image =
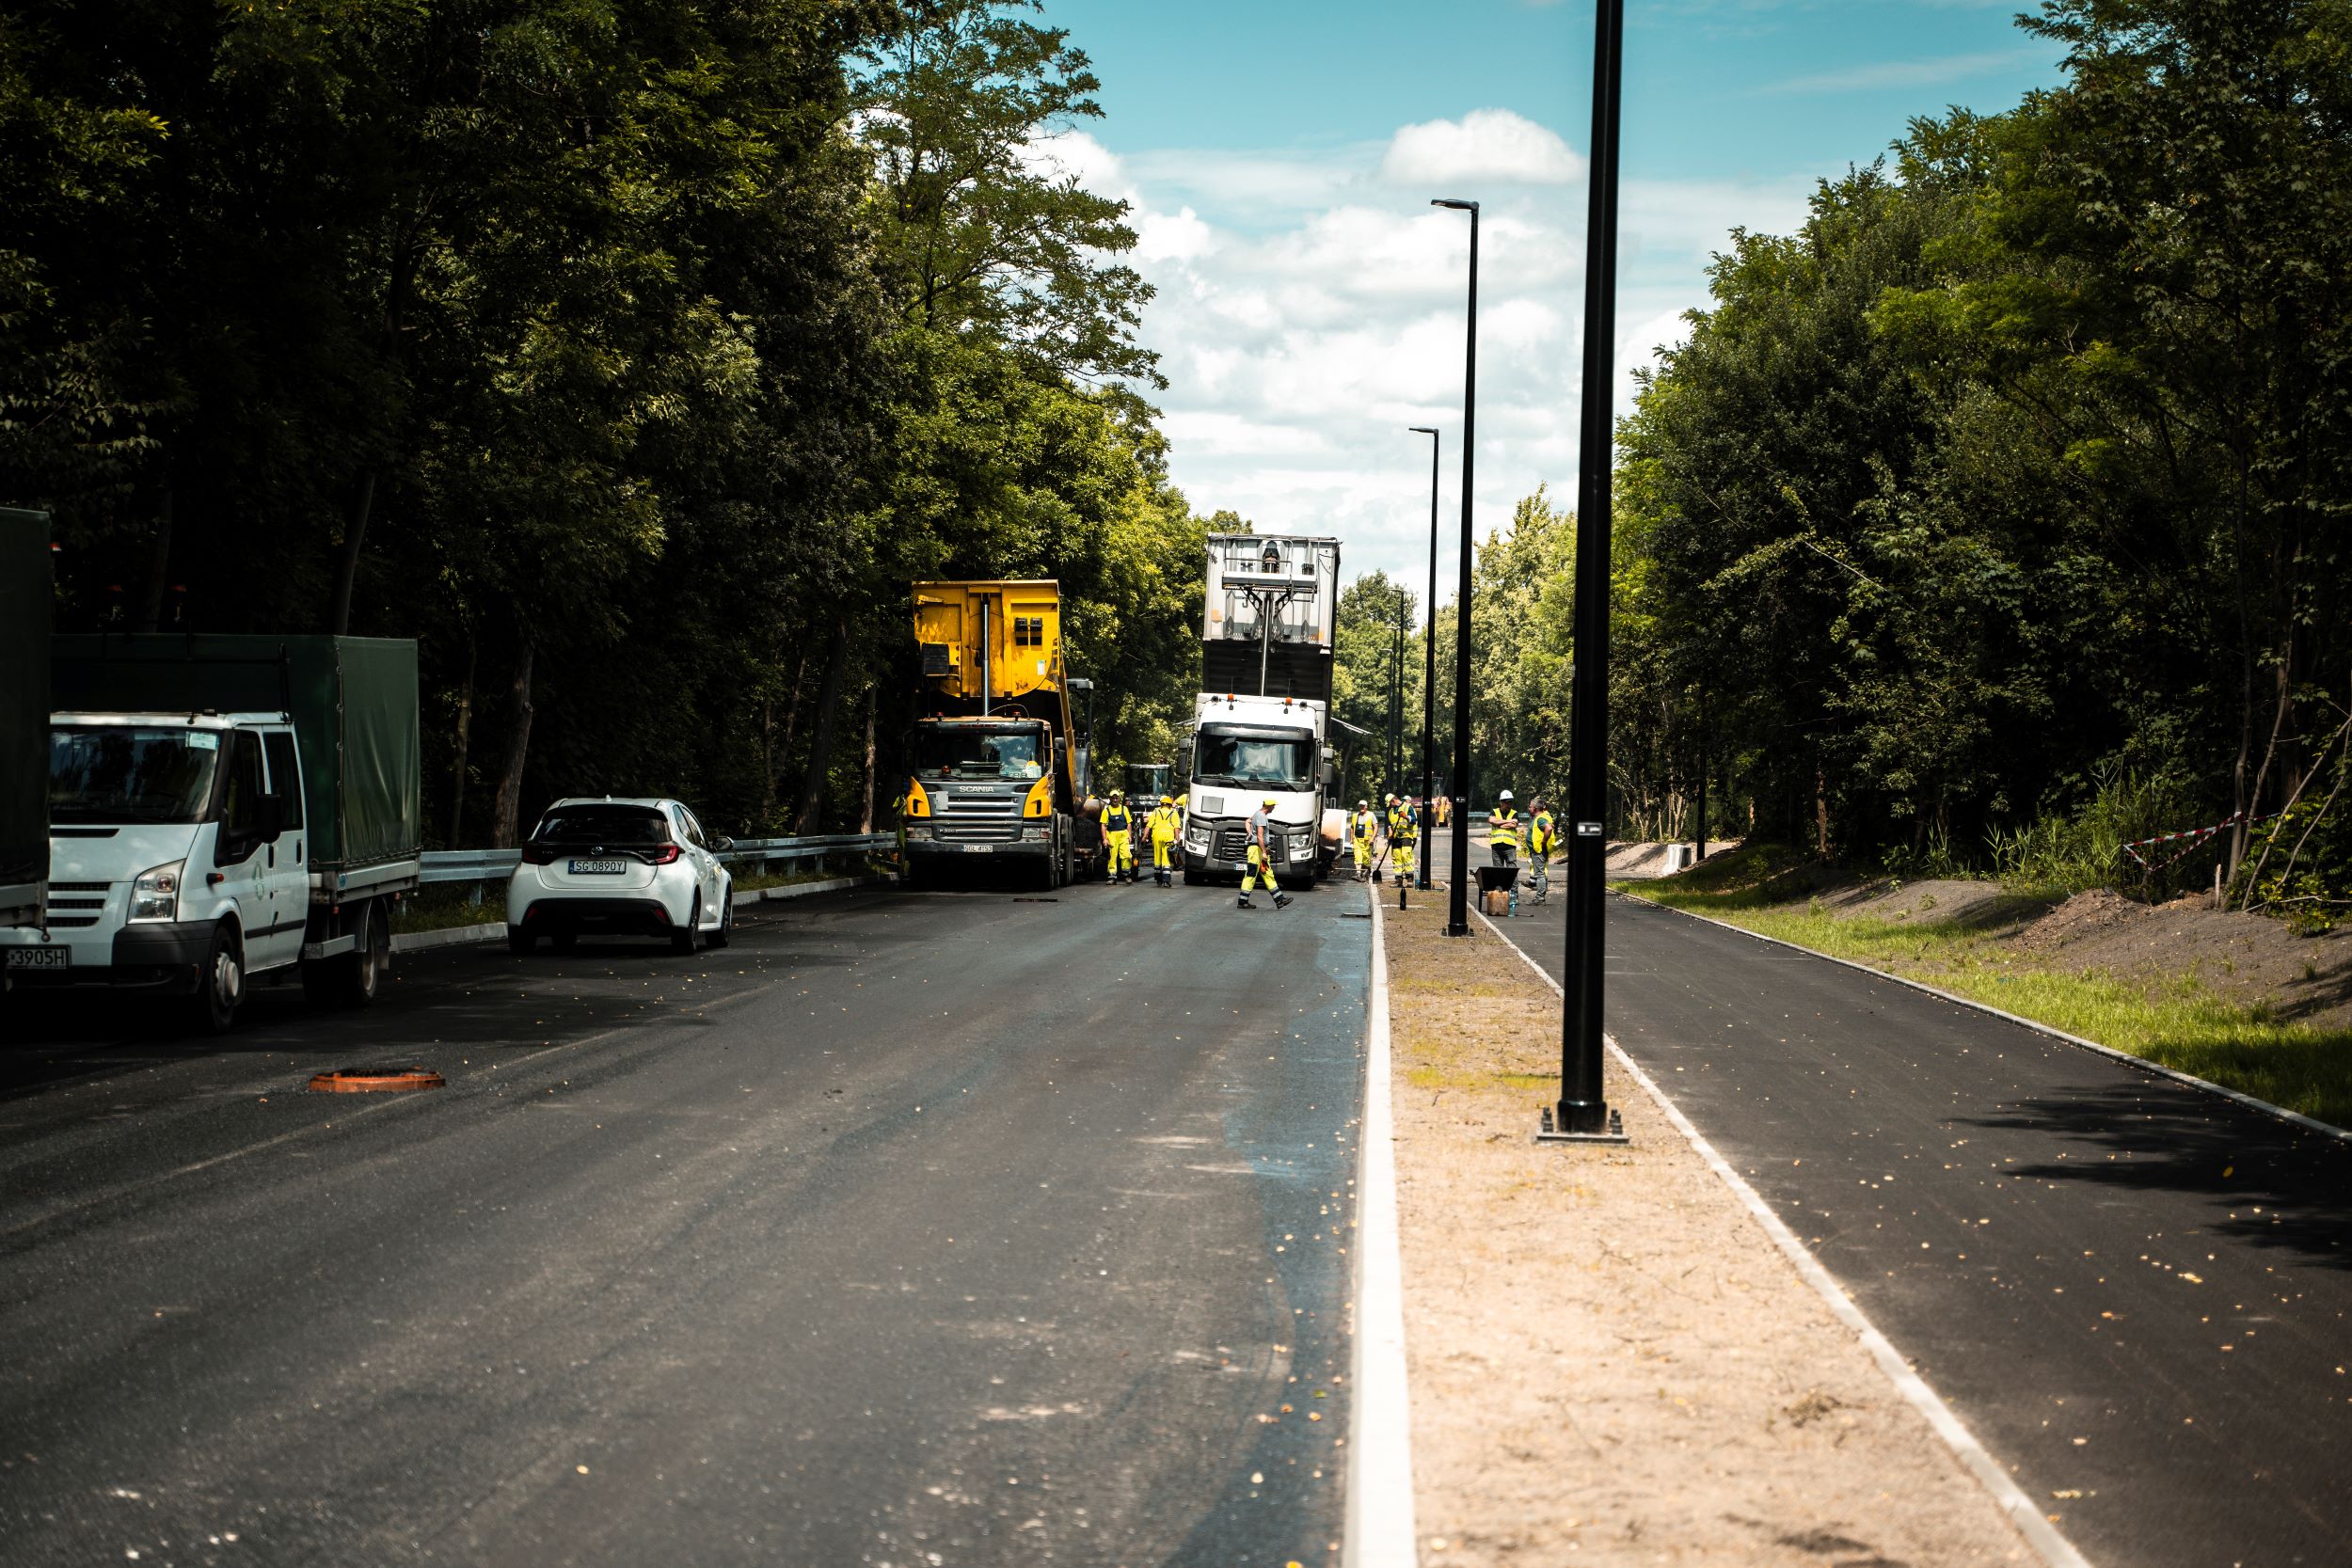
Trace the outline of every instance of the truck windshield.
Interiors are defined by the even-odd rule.
[[[915,770],[919,775],[969,779],[1037,779],[1043,773],[1040,756],[1041,735],[1034,729],[1019,731],[989,731],[960,726],[938,725],[918,729],[914,738]]]
[[[1312,788],[1315,744],[1311,734],[1279,730],[1247,730],[1204,726],[1198,736],[1194,776],[1197,783],[1232,786],[1261,786],[1295,792]]]
[[[49,812],[53,823],[191,823],[202,818],[211,796],[222,740],[217,731],[94,726],[51,730]]]

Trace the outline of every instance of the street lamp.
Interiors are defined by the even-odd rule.
[[[1434,784],[1433,748],[1434,728],[1435,621],[1438,515],[1438,483],[1439,432],[1434,427],[1408,427],[1411,432],[1429,435],[1432,438],[1428,596],[1424,604],[1425,628],[1424,720],[1422,742],[1422,832],[1425,838],[1434,838],[1428,818],[1433,809]],[[1426,892],[1431,886],[1430,853],[1423,852],[1417,870],[1417,887]]]
[[[1469,937],[1467,886],[1470,878],[1467,784],[1470,776],[1470,624],[1478,261],[1479,203],[1466,199],[1438,198],[1431,205],[1470,214],[1466,365],[1461,468],[1462,508],[1457,617],[1454,752],[1452,864],[1447,937]]]
[[[1602,1083],[1607,703],[1613,432],[1613,401],[1623,0],[1597,0],[1581,397],[1568,792],[1569,821],[1561,1094],[1556,1106],[1545,1110],[1539,1139],[1571,1142],[1624,1142],[1620,1117],[1606,1105]]]

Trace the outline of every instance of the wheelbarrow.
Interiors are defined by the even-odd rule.
[[[1500,914],[1507,917],[1517,914],[1518,890],[1521,868],[1517,865],[1487,865],[1474,866],[1480,895],[1480,907],[1490,915]]]

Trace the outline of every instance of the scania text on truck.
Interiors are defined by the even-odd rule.
[[[8,970],[23,983],[149,991],[186,999],[195,1025],[216,1033],[229,1028],[253,977],[298,974],[314,1001],[367,1002],[388,969],[393,900],[419,884],[421,815],[416,642],[331,636],[91,635],[54,639],[47,769],[53,884],[46,929],[0,928]]]
[[[912,770],[903,810],[910,879],[930,881],[946,863],[975,864],[1009,858],[1025,863],[1034,885],[1050,890],[1098,869],[1103,843],[1088,791],[1086,747],[1073,729],[1071,695],[1087,688],[1064,670],[1058,586],[1052,580],[918,582],[914,584],[914,627],[929,714],[916,721],[910,736]]]
[[[1293,880],[1316,880],[1326,872],[1337,845],[1323,832],[1333,767],[1327,736],[1335,649],[1340,542],[1335,538],[1285,535],[1211,534],[1203,635],[1203,690],[1196,697],[1193,732],[1184,747],[1189,776],[1184,853],[1186,882],[1240,875],[1247,862],[1247,821],[1267,798],[1275,800],[1277,874]]]

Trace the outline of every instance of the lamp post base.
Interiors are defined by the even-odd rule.
[[[1535,1137],[1537,1144],[1630,1145],[1629,1136],[1623,1131],[1621,1114],[1613,1108],[1608,1113],[1606,1129],[1584,1132],[1565,1131],[1556,1126],[1553,1108],[1547,1106],[1542,1109],[1540,1129]]]

